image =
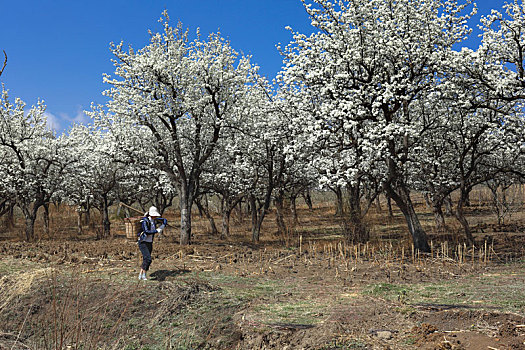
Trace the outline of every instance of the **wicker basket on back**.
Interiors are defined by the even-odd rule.
[[[142,228],[140,220],[142,219],[142,216],[138,216],[136,217],[130,217],[124,218],[125,226],[126,238],[130,240],[137,241],[139,233],[140,233]]]

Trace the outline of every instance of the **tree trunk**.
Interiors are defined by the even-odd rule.
[[[12,205],[10,204],[5,215],[4,222],[4,226],[5,226],[7,230],[13,229],[15,227],[14,212],[14,205]]]
[[[249,200],[251,212],[252,235],[252,241],[253,243],[257,243],[259,242],[260,234],[260,227],[258,224],[259,220],[258,219],[258,215],[256,201],[255,195],[251,194]]]
[[[201,217],[204,216],[208,219],[210,225],[211,235],[218,235],[218,230],[213,217],[211,214],[207,202],[208,204],[207,197],[204,206],[201,202],[200,199],[196,199],[195,202],[199,211]]]
[[[231,209],[226,209],[222,211],[222,230],[221,235],[225,238],[229,237],[230,235],[230,221]]]
[[[444,231],[446,226],[445,221],[444,215],[442,210],[443,200],[442,198],[437,196],[433,196],[431,203],[432,210],[434,214],[434,218],[437,232],[442,232]]]
[[[267,189],[267,193],[266,193],[264,201],[259,209],[257,205],[256,199],[254,195],[250,195],[250,202],[252,209],[252,240],[254,244],[259,242],[261,227],[270,205],[271,201],[271,197],[272,189]]]
[[[180,236],[180,245],[187,245],[191,244],[191,214],[193,202],[193,190],[190,185],[183,184],[181,187],[179,192],[180,196],[181,227]]]
[[[284,193],[281,191],[278,192],[280,193],[276,196],[275,200],[276,216],[276,221],[278,229],[278,233],[280,237],[282,237],[286,244],[287,243],[288,243],[289,238],[288,236],[288,232],[284,218]]]
[[[347,186],[349,194],[349,201],[348,199],[349,209],[348,215],[349,223],[348,232],[346,232],[347,236],[347,240],[353,243],[366,243],[369,239],[369,231],[364,222],[363,221],[363,216],[361,206],[360,186],[359,184],[355,186]]]
[[[77,214],[77,233],[78,235],[82,235],[83,234],[82,223],[83,209],[82,206],[78,206],[76,210]]]
[[[467,239],[470,244],[474,245],[474,239],[471,232],[469,224],[465,216],[464,210],[464,206],[468,198],[469,191],[462,189],[460,192],[460,197],[457,204],[455,214],[456,219],[459,221],[463,228]]]
[[[387,206],[389,218],[393,219],[392,218],[394,217],[393,212],[391,200],[391,197],[388,195],[386,196],[387,200]]]
[[[91,230],[94,228],[94,223],[91,219],[91,203],[89,199],[89,197],[86,197],[85,211],[84,216],[84,225],[88,226]]]
[[[244,217],[245,213],[244,212],[242,202],[243,204],[242,198],[238,203],[238,208],[236,209],[238,214],[238,222],[241,223],[244,221]]]
[[[292,195],[290,198],[290,208],[292,215],[294,225],[298,225],[299,223],[298,215],[297,210],[296,199],[297,201],[297,195]]]
[[[307,189],[303,194],[304,199],[310,211],[313,211],[313,205],[310,192],[310,189]]]
[[[452,207],[452,202],[451,197],[449,194],[448,197],[447,195],[443,201],[445,208],[445,213],[447,216],[451,216],[454,215]]]
[[[387,190],[390,196],[396,203],[402,212],[406,220],[408,228],[413,240],[414,248],[422,252],[430,252],[430,247],[428,244],[427,236],[421,225],[412,203],[408,189],[404,188],[399,188],[399,193],[395,191],[389,186]]]
[[[382,209],[380,200],[380,196],[378,194],[375,199],[375,204],[377,212],[380,213],[382,212]]]
[[[336,195],[336,208],[335,215],[338,216],[342,216],[343,214],[343,194],[342,190],[340,186],[338,186],[334,189],[333,190]]]
[[[25,219],[25,231],[26,239],[28,242],[32,242],[34,239],[34,225],[36,217],[36,215],[31,215],[27,216],[26,214]]]
[[[103,204],[102,211],[102,232],[101,237],[97,237],[100,239],[101,238],[105,238],[109,237],[111,233],[110,229],[109,210],[108,200],[106,195],[103,196],[102,206]]]
[[[43,200],[36,199],[32,204],[24,203],[20,205],[25,218],[25,232],[26,240],[29,242],[33,242],[35,237],[34,232],[34,225],[39,207],[43,205]]]
[[[43,211],[44,230],[44,235],[48,237],[49,237],[50,229],[50,224],[49,207],[49,203],[45,203],[46,204],[43,204],[44,213]]]

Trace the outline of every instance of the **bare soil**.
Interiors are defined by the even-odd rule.
[[[376,215],[370,220],[374,228],[372,242],[366,245],[351,245],[337,231],[340,226],[329,212],[321,208],[311,213],[303,208],[301,223],[289,238],[268,233],[259,245],[250,244],[246,228],[239,225],[230,239],[210,238],[206,233],[206,222],[198,219],[194,244],[189,247],[179,247],[174,236],[161,237],[154,243],[153,262],[147,282],[136,279],[141,258],[136,244],[121,236],[98,242],[91,237],[57,236],[32,243],[21,242],[16,237],[4,235],[0,250],[0,349],[501,349],[525,349],[525,267],[523,252],[525,238],[518,217],[512,227],[496,227],[484,222],[485,214],[471,213],[478,244],[474,249],[465,246],[454,227],[446,234],[431,233],[433,252],[428,255],[413,253],[401,217],[381,221]]]

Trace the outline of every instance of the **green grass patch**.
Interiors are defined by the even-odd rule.
[[[438,282],[407,285],[383,283],[368,285],[364,290],[363,294],[379,297],[393,301],[397,301],[410,306],[431,304],[473,308],[480,309],[500,309],[504,312],[525,312],[525,277],[523,273],[515,271],[516,265],[513,272],[482,275],[471,275],[461,279]]]

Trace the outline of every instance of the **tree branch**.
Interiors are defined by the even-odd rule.
[[[3,52],[5,57],[2,69],[0,71],[0,76],[1,76],[7,64],[7,55],[4,49]]]

